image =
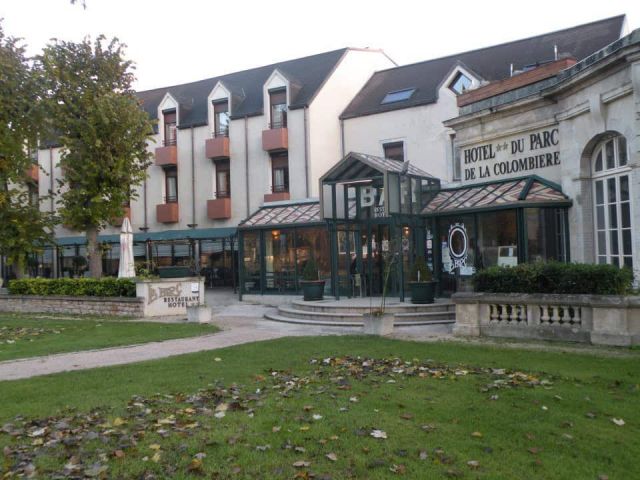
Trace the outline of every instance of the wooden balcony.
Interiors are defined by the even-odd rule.
[[[231,217],[231,201],[230,197],[224,197],[222,198],[212,199],[207,201],[207,212],[208,218],[213,220],[220,219],[227,219]]]
[[[160,166],[177,166],[177,145],[169,145],[165,146],[156,148],[155,153],[155,165]]]
[[[122,226],[124,218],[129,218],[130,221],[131,219],[131,207],[127,206],[122,208],[124,213],[122,217],[112,219],[111,224],[111,225],[115,227],[119,227]]]
[[[264,195],[264,202],[266,203],[270,202],[283,201],[290,200],[290,194],[287,190],[287,192],[276,192]]]
[[[160,223],[177,223],[179,220],[179,204],[176,202],[167,203],[161,204],[156,205],[156,211],[157,221]]]
[[[32,164],[27,170],[27,175],[28,179],[36,183],[40,182],[39,181],[39,174],[40,170],[38,165],[36,164]]]
[[[205,147],[206,154],[207,158],[214,160],[221,159],[225,159],[230,157],[229,142],[229,138],[226,136],[217,136],[217,137],[206,140]]]
[[[288,127],[284,127],[280,128],[274,128],[262,131],[262,142],[264,151],[273,152],[288,150]]]

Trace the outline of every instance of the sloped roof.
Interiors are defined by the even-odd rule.
[[[137,96],[141,99],[144,110],[153,118],[157,118],[157,108],[166,93],[170,93],[179,104],[180,114],[180,128],[206,124],[208,111],[207,97],[219,81],[232,93],[231,111],[233,118],[263,114],[263,85],[276,68],[292,83],[290,109],[300,108],[309,104],[319,89],[349,49],[345,48],[337,50],[323,53],[246,70],[179,85],[138,92]]]
[[[526,177],[497,182],[474,185],[450,189],[440,190],[427,204],[420,213],[424,215],[461,214],[479,210],[487,210],[499,208],[509,208],[545,206],[567,206],[571,204],[570,199],[562,192],[561,187],[534,175]]]
[[[569,55],[581,59],[619,39],[621,35],[626,15],[621,15],[541,35],[427,61],[376,72],[351,102],[344,111],[340,118],[350,118],[433,103],[437,101],[439,88],[441,84],[456,65],[460,65],[486,81],[500,80],[510,76],[512,63],[514,70],[522,70],[527,66],[549,61],[554,59],[554,46],[557,46],[559,55]],[[417,89],[408,100],[381,105],[381,101],[387,93],[412,88]]]
[[[351,179],[366,178],[378,174],[383,174],[387,172],[401,173],[406,164],[400,161],[357,152],[350,152],[323,175],[320,180],[323,181],[329,181],[338,180],[346,178]],[[409,163],[406,174],[411,175],[428,178],[436,178],[417,167]]]
[[[282,203],[271,205],[267,205],[262,207],[239,225],[239,228],[245,228],[272,227],[277,228],[288,225],[304,225],[320,223],[320,208],[318,200],[301,202],[291,203]]]

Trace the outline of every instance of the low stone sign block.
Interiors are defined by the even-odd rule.
[[[184,277],[182,278],[174,278],[146,280],[140,280],[136,282],[136,296],[144,299],[143,300],[144,317],[182,315],[187,315],[187,306],[198,306],[204,304],[204,277]]]

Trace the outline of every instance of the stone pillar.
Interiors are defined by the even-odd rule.
[[[453,328],[453,334],[460,336],[480,336],[480,319],[481,311],[479,302],[475,301],[464,294],[454,294],[452,298],[455,304],[456,312],[456,322]]]

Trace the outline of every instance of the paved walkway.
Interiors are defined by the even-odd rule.
[[[268,321],[263,318],[264,313],[273,310],[272,306],[254,305],[239,301],[230,291],[207,292],[207,304],[211,306],[213,311],[213,323],[222,329],[220,333],[190,338],[185,338],[128,346],[59,354],[47,356],[0,362],[0,380],[15,380],[62,372],[125,364],[208,350],[212,350],[241,344],[267,340],[290,336],[302,336],[362,334],[361,328],[353,327],[330,327],[299,325]],[[414,327],[421,329],[414,334],[420,334],[422,338],[441,338],[448,335],[450,326]],[[177,318],[166,318],[161,321],[184,321]]]

